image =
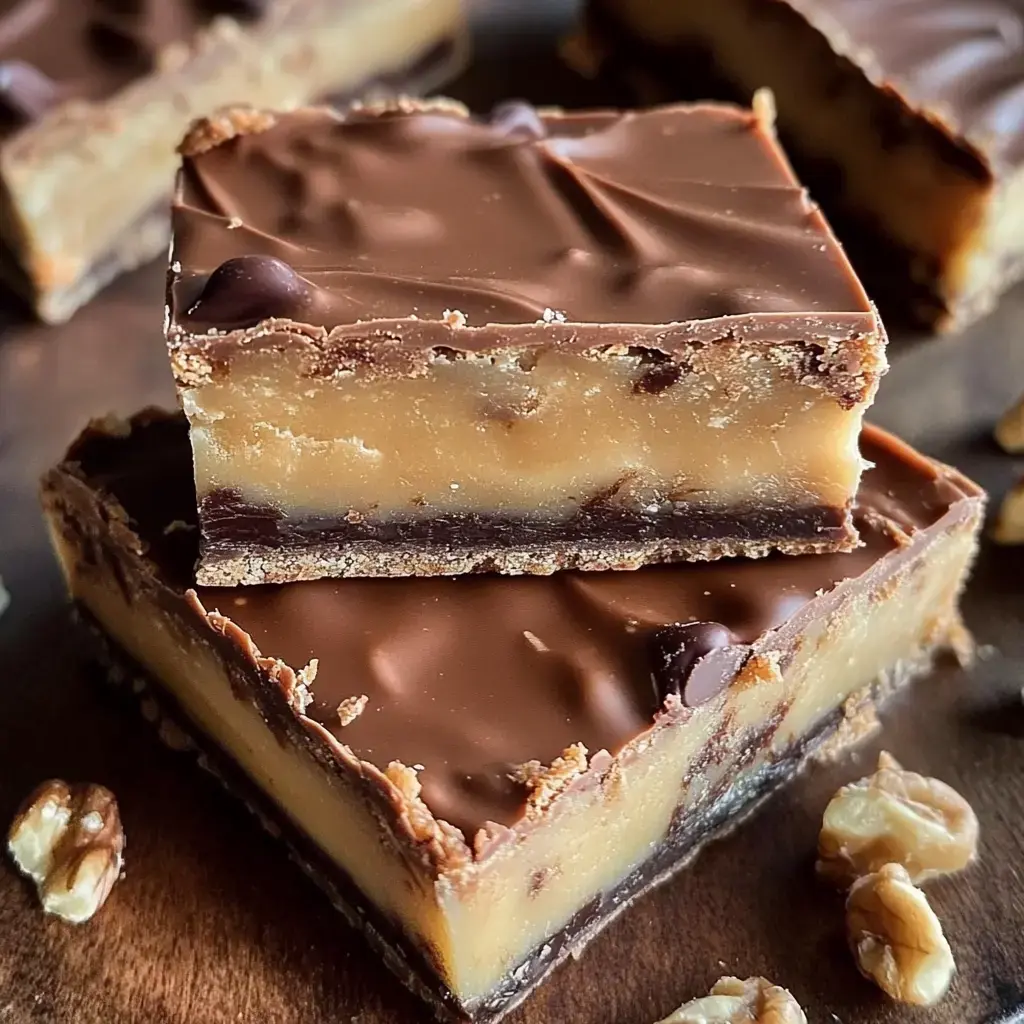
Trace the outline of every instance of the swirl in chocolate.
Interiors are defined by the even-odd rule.
[[[504,104],[489,121],[477,121],[455,106],[435,104],[421,109],[355,110],[344,116],[316,108],[280,116],[269,129],[228,131],[219,145],[190,148],[188,141],[174,209],[174,274],[171,289],[171,334],[244,326],[220,320],[196,301],[209,277],[225,262],[242,256],[269,255],[291,266],[317,293],[304,322],[318,329],[369,321],[386,322],[389,336],[411,337],[417,321],[441,321],[447,311],[459,310],[472,330],[487,324],[534,324],[558,309],[559,323],[661,324],[745,314],[777,321],[796,313],[851,330],[872,328],[870,307],[824,222],[773,146],[768,127],[753,113],[726,106],[668,107],[633,113],[603,112],[554,114],[519,104]]]

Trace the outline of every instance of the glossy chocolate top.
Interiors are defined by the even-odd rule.
[[[501,105],[487,121],[473,119],[454,104],[337,114],[317,108],[262,120],[237,112],[244,124],[199,124],[187,141],[174,209],[170,333],[243,329],[274,316],[325,328],[365,321],[440,321],[456,310],[472,328],[492,323],[662,324],[738,315],[847,314],[847,328],[873,329],[870,307],[839,246],[795,179],[766,125],[750,111],[715,105],[661,107],[641,112],[539,113],[523,103]]]
[[[191,41],[199,30],[221,14],[243,21],[255,20],[274,0],[0,0],[0,134],[7,134],[39,120],[50,109],[71,100],[105,100],[130,83],[156,70],[161,54],[173,44]]]
[[[785,0],[829,38],[832,46],[862,68],[876,84],[892,87],[914,108],[924,111],[970,143],[997,166],[1024,164],[1024,0]]]
[[[865,546],[850,554],[740,560],[604,573],[561,573],[548,577],[476,577],[322,581],[275,586],[199,590],[205,608],[218,610],[249,632],[263,654],[281,658],[297,669],[318,658],[312,705],[306,710],[363,759],[382,767],[395,760],[422,767],[423,797],[436,815],[472,834],[486,819],[511,824],[522,812],[526,791],[508,777],[513,767],[533,759],[549,763],[573,742],[614,752],[649,727],[668,692],[680,693],[685,705],[695,706],[727,686],[756,639],[822,602],[839,581],[855,580],[917,532],[936,523],[953,506],[982,492],[959,474],[923,458],[884,432],[868,427],[863,436],[863,454],[877,465],[864,476],[856,517]],[[163,578],[180,594],[187,585],[196,553],[196,529],[164,529],[175,518],[194,524],[195,509],[186,421],[162,418],[124,438],[88,436],[68,456],[81,462],[91,485],[110,489],[130,513]],[[343,700],[365,694],[370,700],[353,723],[342,726],[337,707]]]

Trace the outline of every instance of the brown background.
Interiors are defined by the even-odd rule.
[[[0,821],[6,824],[27,789],[49,775],[104,782],[118,794],[127,831],[127,874],[96,921],[76,928],[42,916],[30,891],[4,858],[0,864],[0,1024],[139,1024],[143,1022],[404,1024],[426,1018],[425,1012],[373,959],[322,898],[248,816],[187,760],[158,746],[135,712],[90,681],[66,621],[61,585],[36,506],[35,480],[89,415],[173,400],[160,334],[162,268],[155,265],[115,285],[62,329],[19,324],[16,312],[0,312],[0,570],[14,601],[0,623]],[[902,695],[887,713],[884,737],[832,769],[816,770],[787,789],[729,839],[711,846],[683,875],[637,905],[509,1019],[511,1024],[648,1024],[707,988],[721,973],[764,974],[793,989],[813,1022],[852,1024],[923,1020],[955,1024],[1009,1022],[1024,1005],[1024,612],[1024,550],[986,547],[967,599],[967,617],[987,655],[970,673],[946,668]],[[965,875],[928,886],[961,968],[948,1000],[932,1012],[894,1008],[856,974],[842,944],[841,903],[812,879],[813,847],[822,809],[835,786],[867,769],[882,742],[912,768],[941,776],[962,790],[978,810],[984,832],[980,864]],[[1024,386],[1024,291],[1017,289],[993,316],[961,337],[929,341],[898,340],[874,418],[930,452],[969,471],[999,495],[1024,465],[998,453],[988,436],[994,418]],[[567,104],[601,100],[594,89],[557,67],[551,28],[566,19],[571,3],[506,2],[476,12],[481,35],[476,64],[450,91],[482,109],[508,94]]]

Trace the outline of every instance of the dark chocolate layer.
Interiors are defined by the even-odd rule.
[[[538,113],[525,106],[504,107],[486,123],[444,107],[408,112],[351,112],[343,118],[318,109],[282,115],[269,127],[251,121],[210,148],[205,130],[187,142],[174,213],[174,267],[170,291],[172,334],[242,329],[273,316],[325,328],[367,321],[405,322],[388,328],[387,338],[397,343],[417,327],[412,320],[441,322],[449,310],[464,314],[471,328],[492,324],[576,323],[665,324],[749,314],[780,321],[774,332],[784,337],[787,318],[803,313],[819,319],[822,333],[875,331],[869,304],[826,224],[793,176],[763,123],[749,111],[708,105],[637,112]],[[468,350],[495,346],[494,331],[464,332],[459,344]],[[801,321],[789,333],[798,338],[813,330]]]
[[[536,544],[627,541],[636,542],[678,538],[695,542],[727,539],[746,542],[775,541],[780,537],[840,545],[848,536],[845,509],[825,507],[794,509],[731,509],[720,511],[675,503],[670,511],[651,514],[614,502],[597,499],[582,506],[569,521],[529,517],[513,518],[462,513],[424,520],[378,520],[365,515],[355,522],[342,517],[284,515],[274,508],[245,503],[236,492],[220,490],[204,496],[198,505],[203,525],[203,561],[212,566],[219,557],[237,555],[261,548],[307,548],[314,543],[358,544],[362,542],[419,546],[427,553],[454,545],[506,550],[527,549]]]
[[[0,136],[33,123],[54,107],[73,100],[103,101],[132,82],[156,70],[162,52],[172,45],[192,42],[198,32],[219,16],[228,16],[244,23],[257,21],[274,0],[63,0],[3,0],[0,4]]]
[[[522,814],[526,792],[508,777],[513,767],[535,758],[548,764],[573,742],[614,752],[650,726],[667,689],[681,689],[686,703],[698,703],[725,685],[753,641],[789,621],[822,593],[862,576],[884,556],[954,511],[954,519],[977,514],[981,491],[958,473],[928,461],[880,430],[865,429],[863,455],[877,465],[863,480],[855,516],[865,546],[849,554],[743,560],[596,574],[561,573],[551,577],[488,577],[323,581],[288,585],[197,591],[205,608],[217,608],[249,633],[262,651],[299,668],[315,657],[319,663],[309,714],[365,760],[422,765],[423,797],[436,815],[472,834],[486,820],[511,823]],[[91,487],[107,489],[128,512],[160,575],[181,592],[191,581],[197,542],[187,427],[183,418],[139,418],[130,438],[87,433],[68,454]],[[349,725],[342,726],[337,710],[342,700],[366,694],[367,708]],[[694,637],[678,628],[689,623],[711,624]]]

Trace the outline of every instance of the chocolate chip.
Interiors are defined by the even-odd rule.
[[[547,134],[547,129],[534,107],[526,102],[518,100],[510,100],[497,104],[492,110],[489,121],[493,127],[505,135],[537,140],[545,138]]]
[[[188,318],[225,329],[235,329],[254,325],[268,318],[298,318],[312,305],[315,295],[314,289],[291,267],[280,259],[265,255],[248,255],[230,259],[221,264],[210,276],[197,301],[188,311]]]
[[[682,368],[675,362],[668,361],[651,364],[638,379],[633,382],[633,394],[642,394],[657,395],[675,385],[680,379],[682,375]]]
[[[39,120],[58,101],[58,87],[51,79],[33,66],[24,62],[12,60],[0,62],[0,120],[9,126],[21,127]]]
[[[679,695],[687,707],[696,707],[722,691],[731,681],[749,652],[747,647],[737,644],[731,631],[723,625],[711,621],[667,625],[657,630],[651,638],[652,677],[656,698],[661,704],[669,694]]]

